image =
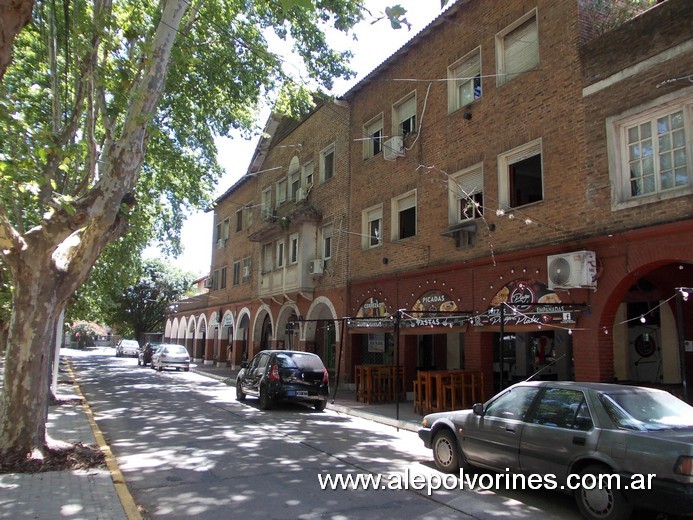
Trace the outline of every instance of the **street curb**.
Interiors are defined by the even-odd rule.
[[[114,486],[119,498],[125,514],[128,520],[142,520],[142,517],[132,496],[129,491],[124,478],[115,458],[100,429],[94,419],[92,411],[77,382],[73,371],[71,361],[67,360],[68,369],[76,392],[81,401],[93,434],[99,448],[105,455],[106,464],[109,470]]]

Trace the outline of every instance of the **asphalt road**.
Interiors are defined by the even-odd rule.
[[[95,419],[111,447],[135,501],[141,506],[144,518],[208,518],[218,520],[229,518],[296,519],[471,518],[496,520],[500,517],[580,519],[572,498],[558,493],[542,491],[438,490],[429,495],[424,487],[445,477],[433,466],[430,451],[425,449],[416,434],[330,411],[318,412],[300,405],[286,405],[262,412],[251,398],[245,404],[235,401],[235,389],[213,379],[192,373],[170,371],[158,372],[138,366],[135,358],[119,358],[106,351],[73,358],[73,367],[82,390],[94,413]],[[395,489],[322,490],[319,479],[340,474],[381,476],[381,485]],[[458,478],[449,476],[446,485],[459,487]]]

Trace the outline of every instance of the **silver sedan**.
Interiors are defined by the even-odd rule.
[[[175,344],[163,344],[152,354],[151,364],[151,368],[160,371],[167,367],[179,370],[189,371],[190,363],[190,357],[188,351],[184,346]]]

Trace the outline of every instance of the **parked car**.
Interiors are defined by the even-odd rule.
[[[182,369],[189,372],[190,358],[188,351],[184,346],[175,344],[161,344],[153,353],[151,359],[151,368],[161,371],[165,368],[176,368],[176,370]]]
[[[139,353],[140,344],[135,340],[125,339],[121,339],[116,347],[116,357],[137,357]]]
[[[555,476],[557,488],[565,491],[577,481],[568,475],[620,475],[626,485],[634,474],[654,474],[651,489],[600,489],[579,488],[573,491],[579,510],[585,518],[607,520],[628,518],[635,506],[664,513],[689,515],[693,513],[693,407],[663,390],[612,384],[543,381],[519,383],[503,391],[484,404],[475,404],[472,409],[425,415],[418,433],[427,448],[431,448],[436,466],[442,471],[453,472],[472,466],[504,472]]]
[[[161,343],[146,342],[145,345],[140,348],[138,356],[138,365],[145,366],[151,363],[152,354],[163,344]]]
[[[329,374],[319,356],[308,352],[280,350],[267,350],[259,353],[252,358],[250,362],[243,362],[236,383],[236,394],[239,401],[245,400],[247,395],[258,397],[260,406],[264,410],[271,408],[275,403],[290,401],[301,402],[313,405],[316,410],[321,411],[325,409],[329,393]]]

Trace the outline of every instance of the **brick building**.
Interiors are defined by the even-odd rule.
[[[271,121],[247,174],[217,202],[211,292],[191,308],[168,315],[167,337],[203,350],[204,361],[234,363],[263,348],[281,345],[318,352],[333,371],[341,361],[342,381],[353,382],[357,364],[402,365],[408,391],[418,369],[476,369],[485,375],[485,393],[543,369],[541,377],[681,386],[693,352],[685,353],[684,339],[693,339],[693,306],[677,288],[693,286],[693,88],[690,84],[693,45],[686,22],[691,15],[688,1],[667,0],[614,29],[602,29],[614,13],[593,11],[597,2],[496,1],[458,1],[335,103],[321,103],[303,122]],[[223,283],[222,271],[250,257],[249,283]],[[225,359],[218,345],[231,345]],[[227,237],[223,230],[227,217],[232,228]]]

